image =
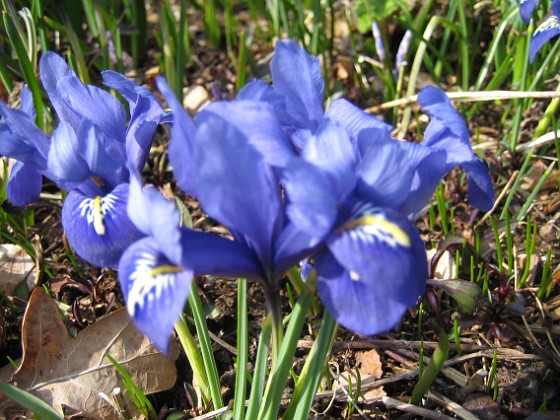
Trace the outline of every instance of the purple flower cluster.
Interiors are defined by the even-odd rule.
[[[457,165],[463,168],[469,177],[468,200],[484,211],[492,207],[494,196],[487,165],[472,152],[465,123],[442,90],[429,86],[419,94],[419,102],[431,118],[421,144],[392,139],[391,127],[343,99],[335,100],[326,111],[323,106],[324,83],[317,58],[307,54],[293,41],[277,42],[271,66],[272,86],[259,79],[246,85],[232,101],[215,101],[191,119],[162,78],[157,83],[173,114],[169,157],[179,188],[198,199],[208,216],[227,227],[233,239],[180,227],[180,216],[174,202],[165,199],[154,187],[142,188],[140,174],[155,130],[163,111],[150,94],[115,73],[104,73],[104,81],[129,101],[131,115],[127,130],[121,105],[106,92],[82,84],[53,54],[42,61],[42,77],[61,122],[50,139],[33,125],[28,97],[21,112],[1,106],[0,152],[20,161],[10,179],[16,192],[10,196],[21,204],[37,198],[40,184],[27,196],[31,178],[45,175],[70,192],[64,206],[63,223],[71,243],[82,257],[97,265],[113,265],[119,258],[119,278],[128,309],[138,327],[165,351],[175,323],[183,309],[195,273],[248,278],[260,282],[273,291],[287,270],[305,260],[305,278],[315,269],[318,292],[327,309],[344,326],[367,336],[391,329],[424,290],[428,270],[424,245],[411,220],[426,206],[442,177]],[[110,258],[101,256],[95,241],[111,250],[114,242],[127,241],[126,246],[119,245]],[[32,173],[25,182],[18,182],[18,170]],[[63,83],[62,70],[70,80]]]

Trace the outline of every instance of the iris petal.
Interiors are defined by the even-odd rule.
[[[102,71],[104,84],[117,90],[127,101],[129,105],[130,119],[126,135],[126,140],[127,158],[138,170],[142,169],[147,159],[152,141],[154,135],[164,110],[155,97],[149,90],[144,88],[129,80],[124,76],[119,73],[112,71]]]
[[[157,81],[158,88],[166,100],[173,113],[173,118],[171,140],[168,149],[168,154],[171,165],[179,187],[184,191],[192,195],[196,195],[195,163],[194,154],[196,131],[196,127],[190,117],[179,102],[163,78],[158,78]]]
[[[277,41],[271,66],[271,71],[274,89],[286,97],[286,109],[294,127],[308,129],[314,132],[323,118],[323,103],[324,83],[321,73],[320,63],[317,58],[308,54],[294,41]]]
[[[127,214],[138,229],[148,236],[151,236],[159,245],[163,252],[169,260],[175,264],[180,264],[182,251],[180,245],[180,237],[179,226],[181,217],[174,201],[165,199],[155,187],[151,186],[147,187],[143,190],[139,175],[135,169],[131,169],[129,196],[127,206]]]
[[[532,64],[539,50],[544,46],[546,42],[560,34],[560,24],[558,20],[560,13],[560,0],[553,1],[551,6],[552,10],[552,14],[539,25],[533,34],[529,49],[529,59]]]
[[[272,251],[273,239],[279,230],[281,221],[281,201],[279,185],[271,169],[265,162],[263,157],[249,141],[247,137],[234,126],[221,118],[213,115],[198,127],[195,160],[196,164],[197,196],[205,212],[228,228],[237,239],[243,241],[256,251],[264,265],[270,270],[272,262]]]
[[[183,310],[189,292],[193,274],[191,270],[170,263],[152,238],[146,238],[131,245],[122,256],[119,266],[119,279],[128,310],[136,325],[160,350],[167,353],[169,349],[169,340],[175,324]]]
[[[485,161],[477,156],[471,161],[462,163],[461,167],[465,169],[467,173],[469,182],[467,200],[482,211],[489,211],[492,207],[494,203],[494,192],[491,179],[489,173],[488,166]]]
[[[7,196],[10,202],[17,206],[23,206],[36,201],[39,199],[42,186],[42,176],[30,166],[17,161],[11,170],[6,189]]]
[[[530,21],[535,8],[538,3],[538,0],[520,0],[519,3],[519,13],[521,17],[525,24],[529,24]]]
[[[143,236],[141,232],[136,228],[127,215],[126,209],[128,197],[128,184],[120,184],[109,194],[92,198],[83,195],[77,190],[71,191],[66,198],[62,211],[62,223],[69,243],[80,257],[92,264],[101,267],[116,267],[123,252],[128,246]]]
[[[273,108],[269,104],[253,101],[237,100],[233,102],[220,101],[212,103],[203,109],[196,118],[197,124],[201,124],[211,115],[216,115],[234,126],[246,136],[249,141],[263,156],[267,164],[277,167],[282,168],[287,164],[288,160],[295,156],[295,152],[288,138],[284,132]]]
[[[408,306],[413,305],[424,289],[427,276],[427,263],[424,245],[413,225],[402,215],[393,210],[374,208],[366,203],[358,203],[353,210],[353,218],[336,230],[328,243],[328,250],[322,252],[315,258],[319,293],[326,306],[341,324],[362,334],[370,335],[381,332],[393,327],[399,320]]]

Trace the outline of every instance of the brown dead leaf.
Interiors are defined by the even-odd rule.
[[[356,368],[359,372],[362,384],[370,383],[381,378],[382,374],[383,374],[381,361],[378,352],[374,349],[371,350],[360,352],[356,354]],[[380,398],[387,395],[386,394],[382,387],[372,389],[361,394],[361,396],[365,401],[369,401]],[[356,371],[345,372],[341,375],[340,382],[344,387],[348,386],[348,382],[352,381],[352,389],[356,390],[357,382]]]
[[[35,263],[25,250],[18,245],[10,244],[0,244],[0,290],[9,296],[13,296],[17,286],[25,280],[30,290],[34,288],[37,282],[38,274]]]
[[[23,357],[19,369],[14,373],[11,384],[28,391],[47,402],[62,414],[63,405],[82,412],[86,416],[98,419],[119,418],[116,409],[99,394],[110,395],[116,387],[124,388],[119,374],[105,355],[110,354],[130,375],[136,385],[146,394],[150,394],[171,388],[176,380],[176,370],[174,362],[178,355],[177,349],[169,356],[162,355],[134,326],[125,308],[121,309],[105,317],[83,330],[74,339],[69,335],[58,313],[56,304],[45,292],[42,288],[36,288],[32,294],[23,321],[22,334]],[[138,416],[138,410],[131,401],[129,395],[124,395],[126,408],[131,416]],[[4,410],[7,402],[0,401],[0,413]]]

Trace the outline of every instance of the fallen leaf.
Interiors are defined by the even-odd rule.
[[[362,385],[363,384],[369,383],[381,378],[382,374],[383,374],[381,361],[378,353],[374,348],[368,351],[358,352],[355,357],[356,359],[356,368],[359,373]],[[352,381],[352,389],[356,391],[357,383],[357,376],[355,370],[350,372],[345,372],[341,375],[340,382],[341,385],[347,387],[349,382]],[[387,395],[381,386],[367,391],[360,396],[366,401],[370,401]]]
[[[105,355],[110,354],[130,375],[133,381],[145,395],[169,389],[173,386],[176,380],[176,371],[174,360],[179,356],[176,347],[169,356],[162,355],[134,326],[127,312],[124,308],[102,318],[82,331],[74,339],[69,335],[60,317],[55,303],[41,287],[33,291],[23,320],[22,333],[23,357],[19,368],[14,374],[10,383],[41,398],[62,414],[63,405],[82,412],[85,416],[97,419],[118,418],[117,409],[100,395],[111,396],[116,386],[124,390],[120,375]],[[139,411],[128,395],[124,395],[125,408],[131,416],[139,416]],[[0,414],[4,411],[8,401],[0,401]]]
[[[34,288],[37,282],[38,274],[35,263],[23,248],[14,244],[0,244],[0,290],[9,296],[13,296],[16,288],[25,280],[30,290]]]

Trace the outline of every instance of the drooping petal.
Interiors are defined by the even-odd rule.
[[[473,180],[469,184],[469,193],[468,198],[474,200],[473,204],[482,209],[491,209],[494,198],[487,165],[477,156],[473,153],[470,143],[470,136],[467,128],[462,118],[453,108],[452,104],[443,91],[432,86],[426,86],[418,96],[418,101],[432,118],[426,130],[424,140],[420,146],[438,150],[443,150],[447,153],[446,166],[446,172],[458,165],[466,169],[468,177],[473,176]]]
[[[317,58],[306,53],[296,42],[289,40],[276,42],[275,50],[271,65],[271,71],[274,89],[286,97],[286,109],[295,127],[308,129],[313,132],[323,119],[323,105],[324,83],[321,73],[320,63]]]
[[[137,327],[155,344],[157,348],[166,353],[169,351],[169,339],[173,331],[174,326],[182,312],[189,292],[193,274],[192,270],[175,265],[168,261],[156,242],[151,238],[145,238],[131,245],[122,256],[119,265],[119,280],[128,311]]]
[[[120,184],[110,193],[104,196],[90,197],[85,196],[77,190],[71,191],[65,200],[62,211],[62,224],[69,243],[79,256],[95,266],[115,268],[124,250],[143,235],[134,225],[127,215],[128,184]]]
[[[560,0],[554,0],[551,5],[552,10],[552,14],[539,25],[533,34],[529,48],[529,59],[532,64],[539,50],[551,39],[559,35],[560,35],[560,25],[559,21],[560,11]]]
[[[353,211],[354,217],[337,229],[328,243],[328,248],[315,257],[319,295],[328,309],[341,324],[361,334],[372,335],[392,328],[400,319],[408,307],[414,304],[424,289],[427,277],[427,263],[424,245],[413,225],[402,215],[390,209],[371,208],[368,204],[357,204]]]
[[[336,99],[329,107],[325,115],[326,118],[341,125],[347,132],[355,146],[358,156],[363,156],[368,147],[368,138],[361,138],[366,144],[362,144],[358,139],[360,134],[363,130],[368,129],[370,133],[371,138],[379,139],[383,139],[387,141],[391,140],[391,135],[392,127],[388,124],[365,112],[348,101],[344,99]]]
[[[418,101],[424,111],[428,113],[431,118],[430,123],[426,129],[422,146],[444,149],[447,153],[448,163],[451,168],[461,162],[472,159],[473,154],[470,144],[470,135],[467,127],[462,117],[453,107],[452,103],[444,92],[440,89],[433,86],[427,86],[418,94]]]
[[[182,261],[181,265],[191,268],[195,273],[200,275],[207,274],[231,278],[245,278],[262,281],[265,277],[257,255],[254,251],[244,244],[238,241],[232,240],[210,233],[196,231],[186,228],[181,228],[181,247],[183,251]]]
[[[272,246],[281,222],[281,204],[280,189],[271,168],[266,164],[262,155],[236,127],[213,114],[198,127],[195,158],[196,168],[197,196],[205,212],[228,228],[237,239],[245,242],[256,251],[264,265],[269,269],[272,263]]]
[[[104,84],[109,87],[116,89],[127,101],[129,105],[130,119],[126,135],[126,140],[127,158],[138,170],[142,169],[147,159],[155,132],[163,114],[163,109],[155,97],[149,90],[144,88],[129,80],[121,74],[113,71],[102,71]]]
[[[538,0],[519,0],[519,13],[521,17],[525,24],[529,24],[530,21],[533,13],[538,3]]]
[[[147,236],[151,236],[159,246],[163,254],[174,264],[181,264],[182,250],[180,243],[181,238],[179,227],[181,216],[174,201],[165,199],[155,187],[149,186],[143,189],[139,175],[135,168],[131,168],[130,185],[127,212],[128,216],[138,229]]]
[[[489,173],[488,166],[485,161],[477,156],[471,161],[462,163],[461,167],[465,169],[467,173],[469,182],[467,200],[482,211],[489,211],[492,207],[494,203],[494,192],[491,179]]]
[[[17,206],[23,206],[35,202],[39,199],[42,186],[42,175],[33,169],[30,165],[26,165],[20,162],[16,162],[12,168],[8,179],[8,183],[6,189],[7,196],[10,202]]]
[[[0,114],[4,119],[0,121],[0,134],[3,138],[0,142],[0,154],[11,157],[17,160],[27,163],[31,163],[36,166],[38,170],[46,168],[46,159],[48,154],[50,143],[50,139],[36,125],[33,119],[25,112],[7,107],[3,102],[0,102]]]
[[[173,172],[180,188],[184,191],[192,195],[196,196],[197,189],[195,175],[196,171],[194,154],[196,131],[196,127],[190,117],[179,102],[163,78],[158,78],[157,81],[158,88],[172,110],[173,116],[171,139],[168,149],[168,154],[170,162],[173,168]]]
[[[295,152],[290,141],[282,128],[274,110],[269,104],[255,101],[238,100],[231,102],[221,101],[210,104],[203,109],[196,117],[197,124],[201,124],[211,115],[216,115],[234,126],[246,136],[251,144],[262,154],[267,164],[275,167],[284,168],[290,158],[295,157]]]

